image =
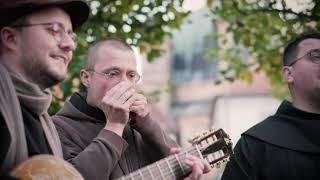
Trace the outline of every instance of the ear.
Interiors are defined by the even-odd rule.
[[[12,50],[17,48],[17,38],[18,32],[14,29],[10,27],[3,27],[0,31],[0,36],[2,44],[3,49],[10,49]]]
[[[81,69],[80,74],[80,78],[83,85],[87,88],[91,87],[90,86],[90,82],[91,80],[90,78],[90,74],[87,70],[83,69]]]
[[[289,84],[293,83],[294,79],[293,74],[292,70],[293,72],[293,68],[290,66],[284,66],[282,69],[282,75],[284,80]]]

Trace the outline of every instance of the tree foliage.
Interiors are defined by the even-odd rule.
[[[122,39],[131,45],[138,47],[141,52],[147,54],[148,61],[151,61],[155,58],[161,55],[162,51],[161,46],[165,38],[171,35],[171,29],[179,28],[183,19],[190,13],[182,10],[182,6],[183,0],[172,0],[168,1],[156,0],[111,0],[88,0],[92,11],[87,23],[77,31],[78,37],[78,46],[74,54],[73,60],[69,67],[68,79],[59,86],[53,88],[54,99],[49,111],[52,113],[56,112],[66,99],[68,97],[75,91],[77,91],[82,88],[79,78],[79,72],[83,64],[84,56],[90,44],[97,40],[108,37],[114,37]]]
[[[284,83],[281,77],[281,56],[284,48],[287,43],[302,33],[318,31],[320,27],[319,19],[320,13],[320,1],[316,0],[207,0],[208,4],[214,16],[214,20],[227,22],[227,35],[220,34],[213,36],[219,38],[224,45],[218,49],[212,49],[207,55],[218,57],[217,59],[223,59],[226,63],[226,67],[220,71],[223,76],[222,80],[227,80],[232,81],[238,79],[244,79],[251,82],[253,73],[261,71],[267,75],[274,88],[275,95],[283,96],[286,88],[283,88]],[[244,54],[249,53],[250,58]],[[231,35],[231,39],[227,37]]]

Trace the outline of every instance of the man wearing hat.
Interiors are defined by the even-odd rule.
[[[0,0],[0,140],[1,144],[0,149],[0,176],[7,174],[16,166],[30,157],[39,154],[52,154],[59,157],[62,157],[61,145],[55,128],[47,112],[49,106],[51,101],[51,93],[46,89],[62,81],[66,77],[67,67],[72,58],[73,51],[76,47],[76,37],[74,30],[81,25],[87,20],[89,13],[89,8],[87,3],[83,0]]]

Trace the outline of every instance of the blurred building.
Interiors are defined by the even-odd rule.
[[[215,31],[223,31],[224,23],[213,22],[206,9],[200,9],[192,14],[179,31],[174,32],[172,40],[166,42],[163,46],[167,51],[163,56],[151,63],[143,60],[143,81],[141,85],[148,92],[156,92],[159,98],[152,106],[152,115],[159,120],[162,124],[176,139],[183,147],[191,146],[188,142],[195,134],[213,127],[217,128],[223,128],[230,136],[234,144],[236,143],[243,131],[275,112],[280,102],[271,96],[271,88],[265,75],[263,74],[255,74],[253,83],[249,84],[240,80],[232,83],[228,82],[223,82],[219,85],[214,85],[214,81],[218,76],[219,60],[207,59],[204,56],[206,49],[220,45],[207,35]],[[219,179],[222,169],[216,171],[203,179]]]

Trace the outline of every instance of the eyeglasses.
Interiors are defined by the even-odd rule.
[[[306,54],[301,57],[296,59],[291,63],[287,66],[292,66],[294,64],[298,61],[306,57],[312,62],[316,64],[320,64],[320,49],[313,49],[309,51]]]
[[[48,22],[50,23],[45,23],[29,24],[25,24],[13,25],[10,27],[20,28],[36,26],[46,26],[48,31],[49,31],[57,42],[60,43],[64,40],[65,40],[67,34],[70,38],[71,38],[74,44],[74,48],[76,48],[77,44],[77,35],[73,32],[66,32],[66,30],[63,24],[58,22]]]
[[[88,72],[92,72],[105,77],[105,79],[110,80],[120,81],[122,77],[122,73],[118,70],[112,70],[105,72],[97,72],[91,69],[87,69]],[[131,82],[136,83],[140,80],[141,77],[137,72],[133,71],[132,72],[128,72],[126,75],[127,79]]]

